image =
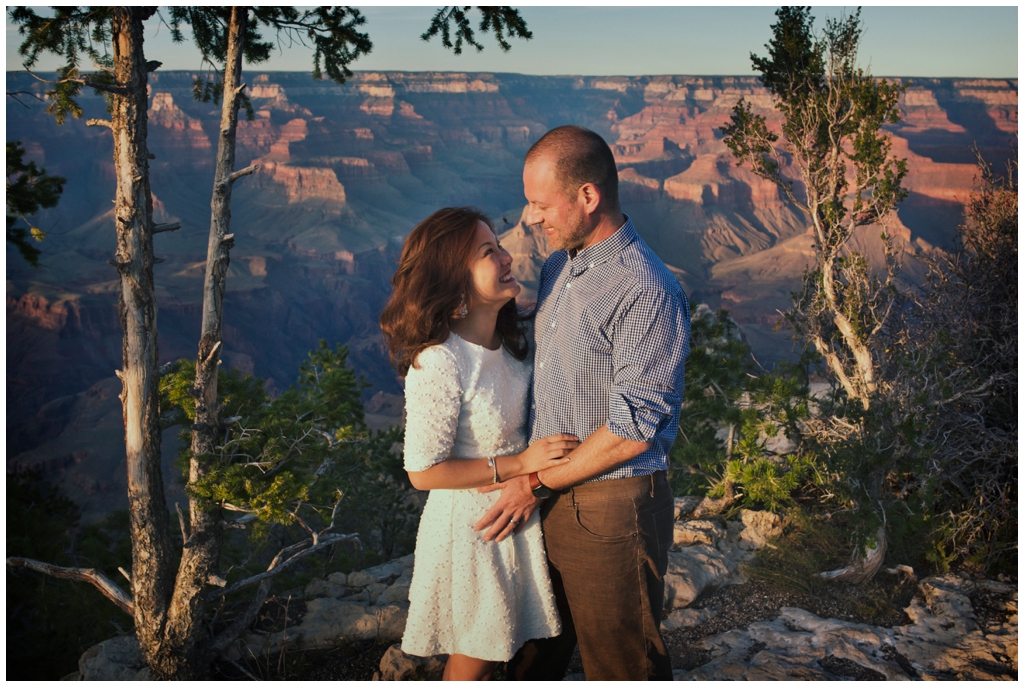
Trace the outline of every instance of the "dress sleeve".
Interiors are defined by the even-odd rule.
[[[461,406],[462,392],[456,360],[450,351],[440,346],[433,346],[421,352],[416,361],[419,367],[410,367],[406,377],[405,395],[406,423],[404,450],[404,468],[411,473],[423,471],[450,457],[455,440]]]

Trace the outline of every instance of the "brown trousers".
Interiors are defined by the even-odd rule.
[[[673,498],[664,471],[652,475],[583,484],[549,498],[542,508],[542,518],[552,582],[563,625],[561,636],[529,641],[507,666],[510,680],[562,680],[578,641],[587,680],[672,680],[671,662],[659,629],[662,615],[667,553],[672,542]]]

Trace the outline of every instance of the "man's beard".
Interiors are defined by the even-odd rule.
[[[583,246],[587,233],[584,213],[580,209],[578,213],[566,218],[567,225],[564,231],[558,232],[552,237],[552,248],[555,250],[564,250],[574,255]]]

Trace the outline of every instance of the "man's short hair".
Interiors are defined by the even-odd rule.
[[[555,161],[557,177],[561,180],[564,193],[574,195],[583,184],[592,183],[599,189],[603,205],[610,211],[619,211],[617,168],[611,149],[600,135],[583,127],[572,125],[564,125],[550,130],[531,146],[526,156],[526,163],[541,157],[549,156]]]

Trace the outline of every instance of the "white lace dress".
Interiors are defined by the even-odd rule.
[[[463,490],[431,490],[420,521],[415,554],[415,565],[409,595],[410,607],[402,645],[403,652],[419,656],[457,653],[485,660],[508,661],[528,639],[555,636],[562,630],[548,574],[539,513],[535,511],[521,532],[499,543],[485,542],[473,526],[498,498],[500,491],[480,495],[475,489]],[[494,351],[469,343],[453,333],[445,343],[425,349],[418,357],[419,368],[410,368],[406,380],[406,405],[405,466],[408,471],[423,471],[451,456],[455,459],[508,455],[522,451],[526,445],[527,399],[531,376],[531,364],[517,360],[503,348]]]

